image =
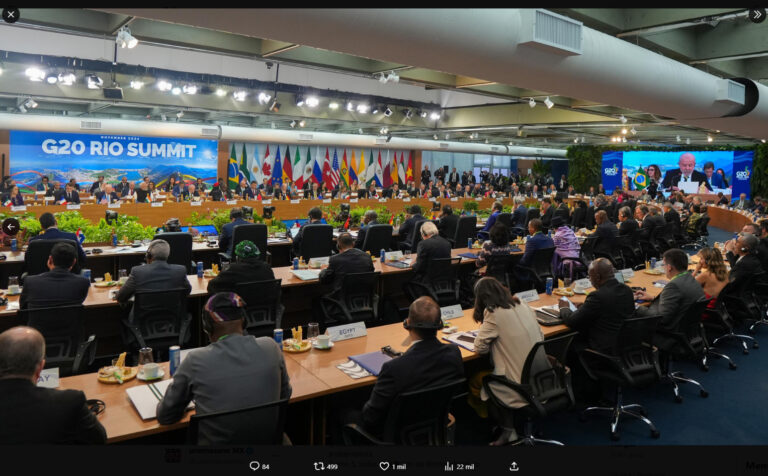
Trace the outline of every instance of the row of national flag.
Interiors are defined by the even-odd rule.
[[[265,150],[259,151],[263,144],[232,143],[228,169],[228,183],[230,189],[234,189],[240,181],[245,180],[249,183],[254,180],[261,185],[264,178],[270,179],[273,186],[278,186],[292,181],[295,186],[301,188],[307,183],[325,183],[330,189],[342,184],[347,186],[356,181],[360,187],[368,187],[372,182],[378,187],[388,187],[397,182],[401,187],[413,178],[413,164],[412,151],[406,157],[404,151],[384,151],[378,150],[375,158],[373,149],[345,149],[329,148],[315,147],[313,156],[313,148],[306,148],[303,153],[299,146],[266,145]]]

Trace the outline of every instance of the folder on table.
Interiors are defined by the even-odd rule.
[[[378,376],[384,363],[392,359],[390,356],[380,351],[376,351],[373,352],[352,356],[348,356],[350,360],[356,363],[361,367],[373,375]]]
[[[126,389],[126,393],[143,420],[147,420],[156,418],[156,411],[157,405],[162,399],[173,379],[168,379],[154,383],[150,383],[146,385],[140,385]],[[187,409],[194,409],[194,402],[190,402]]]
[[[298,278],[305,281],[308,280],[314,280],[319,279],[320,270],[291,270],[291,273]]]
[[[460,253],[458,256],[471,259],[476,259],[480,256],[479,255],[467,252],[468,253]]]

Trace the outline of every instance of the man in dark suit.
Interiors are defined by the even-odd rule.
[[[570,211],[567,205],[563,200],[563,198],[558,196],[554,199],[557,206],[553,214],[553,218],[558,216],[562,218],[566,223],[570,223]]]
[[[59,202],[65,199],[68,204],[80,204],[80,199],[79,194],[74,188],[69,181],[65,186],[65,191],[60,191],[58,197],[55,196],[55,201]]]
[[[408,329],[410,341],[415,342],[403,355],[384,363],[368,401],[364,405],[360,419],[364,429],[375,434],[380,434],[391,406],[396,397],[403,393],[448,383],[462,379],[464,375],[464,371],[460,352],[457,346],[440,342],[437,337],[437,330],[442,327],[439,305],[426,295],[415,300],[409,307],[409,314],[403,325]]]
[[[322,198],[322,194],[319,188],[319,183],[313,182],[310,189],[305,192],[304,199],[318,199]],[[361,193],[364,193],[364,190],[359,190],[358,193],[359,198],[364,198],[364,195],[361,195]]]
[[[75,233],[61,232],[63,231],[58,230],[56,220],[53,214],[46,212],[41,215],[39,219],[43,232],[40,234],[30,238],[30,242],[41,239],[65,239],[74,241],[78,247],[78,254],[79,266],[83,267],[85,263],[86,257],[85,253]]]
[[[123,176],[120,182],[115,186],[115,190],[118,195],[123,196],[125,196],[123,192],[129,188],[129,183],[127,177],[128,176]]]
[[[93,195],[96,191],[100,190],[103,185],[105,185],[104,181],[105,177],[103,175],[99,175],[97,181],[93,182],[89,190],[89,193]]]
[[[413,281],[423,281],[426,279],[429,262],[434,259],[451,258],[451,244],[444,238],[439,236],[437,226],[431,222],[426,222],[421,227],[421,233],[422,241],[418,243],[416,261],[411,265],[414,272]]]
[[[610,255],[616,244],[616,240],[619,235],[619,231],[615,225],[609,221],[606,213],[604,210],[600,210],[595,213],[595,221],[597,225],[595,232],[589,235],[590,238],[597,238],[595,246],[595,251]]]
[[[678,186],[680,182],[686,183],[691,182],[697,183],[697,187],[703,182],[706,186],[708,190],[712,190],[711,185],[707,182],[707,178],[704,173],[694,170],[696,163],[695,156],[689,152],[684,152],[679,158],[678,164],[680,168],[668,170],[662,182],[662,188],[667,189],[678,190]]]
[[[371,256],[361,250],[354,247],[354,238],[348,233],[341,233],[337,239],[337,245],[339,253],[330,257],[328,267],[322,270],[319,277],[320,283],[325,284],[333,283],[333,288],[336,292],[342,287],[344,276],[351,273],[361,273],[374,271],[374,268]]]
[[[453,214],[452,208],[449,204],[442,207],[442,213],[439,220],[438,225],[439,234],[444,238],[451,240],[454,238],[458,224],[459,218],[458,216]]]
[[[664,218],[666,223],[672,223],[673,229],[673,234],[677,236],[681,234],[681,222],[679,213],[674,208],[671,202],[665,202],[663,205],[664,214]]]
[[[212,201],[222,201],[229,200],[233,199],[233,195],[231,190],[229,190],[225,182],[220,178],[218,182],[214,186],[210,193]]]
[[[50,389],[35,386],[45,365],[45,341],[40,332],[33,328],[20,326],[11,328],[0,334],[0,423],[0,445],[101,444],[106,443],[106,431],[86,404],[86,399],[83,391]]]
[[[230,210],[230,218],[231,222],[224,225],[222,228],[221,234],[219,238],[219,245],[220,251],[232,255],[232,240],[235,226],[249,224],[251,223],[244,219],[242,208],[238,207],[235,207]]]
[[[181,201],[196,201],[202,197],[202,192],[198,192],[195,188],[194,184],[190,184],[182,191],[181,196]]]
[[[644,291],[637,291],[634,296],[636,300],[652,301],[649,307],[640,306],[635,313],[640,316],[662,316],[657,328],[669,331],[676,331],[678,326],[686,311],[691,305],[705,296],[701,286],[688,270],[688,255],[680,249],[669,249],[663,255],[663,264],[665,269],[666,277],[669,281],[658,296],[654,298]],[[653,344],[663,350],[669,350],[676,345],[674,340],[661,334],[655,334]]]
[[[633,292],[628,286],[617,281],[614,276],[615,271],[610,261],[605,258],[598,258],[591,262],[588,270],[589,280],[597,291],[589,293],[584,303],[580,305],[575,312],[570,310],[568,302],[564,299],[559,302],[560,312],[560,317],[567,326],[579,332],[582,340],[595,350],[612,350],[615,345],[619,330],[624,320],[632,316],[635,310]]]
[[[760,260],[757,255],[759,243],[758,237],[750,233],[741,233],[737,240],[730,240],[725,243],[726,257],[731,267],[729,278],[730,282],[738,282],[740,285],[750,280],[757,274],[763,271]]]
[[[521,195],[514,198],[514,202],[517,206],[514,211],[512,219],[512,223],[514,227],[524,228],[527,217],[528,210],[524,204],[524,199]]]
[[[421,173],[421,182],[425,185],[426,185],[430,182],[431,178],[431,173],[429,170],[429,166],[425,165],[424,169]]]
[[[149,194],[148,188],[148,184],[146,182],[142,182],[136,190],[136,203],[146,203],[148,202],[147,198]]]
[[[739,200],[734,201],[733,205],[731,206],[735,209],[746,210],[751,209],[752,205],[751,201],[746,198],[746,194],[745,193],[741,193],[739,197]]]
[[[631,218],[631,209],[626,206],[619,209],[619,236],[628,236],[632,237],[634,233],[638,228],[638,224],[635,220]]]
[[[358,232],[357,238],[354,244],[355,248],[362,250],[363,245],[364,245],[368,227],[372,225],[378,224],[377,219],[377,213],[373,210],[367,210],[364,215],[362,220],[363,222]]]
[[[311,224],[320,224],[322,219],[322,211],[319,207],[314,207],[308,211],[308,215],[309,221],[304,223],[300,228],[298,232],[294,238],[293,236],[293,242],[292,249],[294,256],[301,257],[301,243],[303,239],[304,230],[306,225]]]
[[[257,181],[253,181],[250,183],[250,187],[245,188],[242,193],[243,199],[246,200],[255,200],[259,194],[259,190],[267,190],[265,189],[260,189],[257,185]]]
[[[133,267],[127,280],[114,298],[123,305],[137,292],[169,290],[174,289],[185,289],[188,295],[191,291],[191,286],[187,278],[185,266],[166,263],[170,252],[170,245],[165,240],[156,239],[149,244],[146,255],[147,264]]]
[[[452,189],[455,189],[457,185],[459,182],[459,175],[455,167],[454,167],[449,175],[448,180],[449,184]]]
[[[414,229],[415,229],[416,223],[423,221],[426,219],[422,214],[420,205],[412,205],[410,208],[405,220],[398,230],[399,238],[410,245]]]
[[[535,252],[540,249],[555,247],[553,240],[549,236],[542,233],[542,221],[538,218],[534,218],[529,221],[528,226],[528,230],[531,236],[527,240],[524,253],[519,262],[519,265],[528,267],[532,265]],[[517,278],[522,281],[527,281],[531,279],[527,271],[516,267],[514,271]]]
[[[220,272],[219,275],[210,280],[207,287],[208,293],[212,295],[219,292],[234,292],[237,284],[246,282],[271,280],[275,279],[273,270],[265,261],[260,259],[260,251],[257,245],[249,240],[243,240],[234,248],[234,255],[236,262],[230,264],[228,268]]]
[[[768,239],[761,239],[761,228],[759,225],[752,223],[748,223],[741,229],[741,234],[752,234],[757,240],[754,250],[754,253],[757,257],[763,270],[768,273]]]
[[[561,179],[557,182],[556,187],[558,192],[565,192],[568,188],[568,183],[565,175],[561,175]]]
[[[714,173],[715,166],[713,162],[709,161],[703,165],[703,171],[705,175],[709,190],[716,188],[720,189],[727,188],[723,181],[723,177],[719,174]]]
[[[115,203],[119,201],[119,197],[117,193],[113,191],[113,188],[111,184],[108,183],[104,185],[103,191],[100,190],[96,191],[94,195],[98,203]]]
[[[541,203],[541,214],[540,218],[542,222],[543,226],[548,227],[550,226],[552,217],[554,216],[554,211],[551,204],[552,203],[551,198],[545,197]]]
[[[20,309],[35,308],[42,308],[82,304],[87,297],[90,286],[89,280],[81,276],[70,272],[77,259],[77,255],[73,245],[64,242],[54,245],[49,256],[47,264],[50,271],[40,274],[26,277],[20,299]]]
[[[265,194],[268,195],[273,195],[274,193],[274,188],[270,182],[270,179],[266,178],[264,178],[262,184],[258,185],[258,187],[254,187],[254,188],[264,190]],[[254,191],[253,195],[255,196],[256,194]],[[253,184],[256,181],[252,181]]]

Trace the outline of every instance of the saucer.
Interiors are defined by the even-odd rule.
[[[312,344],[312,347],[319,350],[329,350],[333,348],[334,344],[333,342],[329,342],[329,343],[328,347],[320,347],[318,343],[316,342]]]
[[[155,378],[149,379],[148,379],[144,377],[144,373],[142,372],[137,373],[137,379],[144,381],[152,381],[161,379],[165,376],[165,372],[164,369],[160,368],[158,374]]]

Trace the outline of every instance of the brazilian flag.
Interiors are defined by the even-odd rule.
[[[235,146],[233,142],[232,146],[228,166],[228,182],[230,190],[234,190],[237,186],[239,182],[238,164],[237,160]]]
[[[645,189],[648,185],[648,181],[649,177],[642,167],[641,167],[636,174],[633,181],[635,186],[636,190],[641,190]]]

